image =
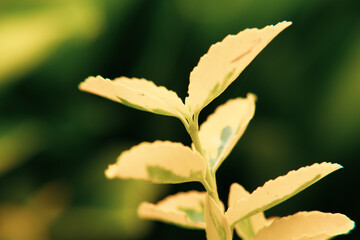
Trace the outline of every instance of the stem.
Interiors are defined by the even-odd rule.
[[[206,176],[206,180],[210,187],[210,189],[207,189],[207,191],[210,195],[216,202],[220,207],[220,200],[218,195],[217,188],[216,180],[211,173],[209,168],[207,168]]]
[[[196,151],[200,153],[204,159],[206,159],[206,157],[203,148],[202,148],[198,132],[198,114],[195,114],[193,119],[190,119],[193,121],[189,121],[189,124],[187,130],[191,138],[193,143],[196,150]],[[204,186],[206,190],[209,194],[216,202],[220,207],[220,201],[217,190],[217,187],[215,175],[212,174],[209,167],[208,162],[205,160],[206,166],[206,174],[205,183],[203,183]]]

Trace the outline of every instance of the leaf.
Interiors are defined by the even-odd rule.
[[[232,238],[232,233],[229,225],[225,217],[224,213],[221,209],[210,196],[209,194],[206,194],[205,201],[205,210],[204,214],[205,218],[206,228],[205,227],[206,232],[207,240],[231,240]]]
[[[203,181],[205,177],[205,163],[200,154],[179,143],[157,141],[153,143],[145,142],[133,147],[129,150],[122,153],[118,158],[116,163],[109,166],[105,173],[108,178],[133,179],[139,179],[149,181],[155,183],[178,183],[194,181]]]
[[[300,212],[293,215],[281,218],[276,220],[270,225],[261,230],[252,240],[273,240],[271,239],[284,240],[293,239],[302,240],[315,239],[320,240],[328,239],[334,236],[342,234],[346,234],[355,227],[354,222],[344,215],[340,214],[324,213],[316,211],[310,212]]]
[[[199,136],[201,144],[205,152],[206,158],[209,162],[210,169],[215,172],[234,147],[244,132],[255,111],[255,104],[256,96],[248,93],[247,98],[238,98],[228,101],[224,104],[218,107],[213,114],[209,116],[207,120],[200,126]]]
[[[234,207],[229,208],[225,214],[228,221],[231,225],[258,212],[264,211],[286,200],[300,192],[306,188],[332,172],[342,167],[341,165],[324,162],[320,164],[317,163],[310,166],[304,167],[294,171],[290,171],[287,175],[278,177],[274,180],[267,181],[262,187],[257,188],[249,197],[237,201]]]
[[[253,215],[240,221],[235,224],[235,229],[239,237],[244,240],[252,239],[262,228],[268,225],[271,221],[266,219],[263,212],[259,212],[259,213]],[[249,197],[250,193],[243,188],[242,186],[237,183],[233,183],[230,187],[229,198],[229,208],[234,206],[238,200]]]
[[[207,53],[200,60],[198,64],[193,70],[190,75],[190,81],[188,91],[188,96],[185,102],[191,109],[193,113],[197,114],[208,104],[225,90],[239,75],[272,39],[292,23],[285,21],[274,25],[268,26],[262,29],[247,29],[238,33],[237,35],[229,35],[219,42],[211,46]]]
[[[184,119],[187,113],[185,106],[182,101],[175,92],[167,90],[165,87],[160,86],[156,86],[153,82],[143,79],[121,77],[114,80],[106,79],[100,76],[95,77],[89,77],[78,86],[80,90],[92,93],[112,100],[123,104],[129,107],[162,115],[172,116]]]
[[[204,214],[204,208],[205,192],[190,191],[188,192],[184,192],[169,196],[164,199],[156,204],[144,202],[140,205],[138,209],[138,213],[141,218],[148,219],[157,220],[178,225],[182,227],[188,228],[205,229]]]

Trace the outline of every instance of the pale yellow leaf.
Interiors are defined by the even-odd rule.
[[[232,238],[232,233],[229,225],[222,210],[210,196],[209,194],[206,194],[205,201],[205,210],[204,214],[205,218],[206,228],[205,227],[206,232],[207,240],[231,240]]]
[[[295,171],[290,171],[287,175],[281,176],[273,180],[266,182],[263,186],[258,188],[247,198],[243,198],[236,202],[235,206],[229,208],[225,215],[228,221],[231,225],[258,212],[264,211],[284,201],[298,193],[319,180],[332,172],[341,168],[341,165],[324,162],[320,164],[313,164],[313,165],[301,168]]]
[[[259,212],[259,213],[253,215],[249,217],[242,220],[235,224],[235,229],[238,235],[239,236],[244,240],[252,239],[261,229],[268,225],[272,221],[268,221],[265,217],[263,212]],[[236,202],[244,198],[245,198],[249,197],[250,193],[243,188],[242,186],[237,183],[233,183],[230,187],[229,198],[228,206],[231,207],[235,206]]]
[[[194,181],[198,181],[203,182],[205,174],[205,162],[201,155],[195,151],[192,151],[189,147],[185,146],[180,143],[175,143],[167,141],[157,141],[153,143],[145,142],[133,147],[129,150],[122,153],[118,158],[116,163],[109,166],[105,173],[108,178],[133,179],[139,179],[149,181],[155,183],[178,183]]]
[[[277,219],[270,225],[262,229],[252,240],[287,240],[291,239],[296,240],[314,240],[312,239],[323,240],[328,239],[334,236],[342,234],[346,234],[355,227],[354,222],[344,215],[340,214],[324,213],[316,211],[311,212],[300,212],[293,215]]]
[[[191,191],[189,192],[184,192],[169,196],[164,199],[156,204],[144,202],[140,205],[138,209],[138,213],[141,218],[148,219],[157,220],[174,224],[187,228],[205,229],[204,214],[204,207],[205,193],[203,192]]]
[[[261,51],[269,42],[283,30],[291,24],[291,22],[284,21],[275,25],[268,26],[262,29],[247,29],[238,33],[237,35],[229,35],[221,41],[211,46],[207,53],[200,60],[198,64],[193,70],[190,75],[190,80],[188,92],[189,96],[186,100],[186,105],[190,107],[193,113],[197,114],[209,103],[226,89],[239,75]]]
[[[168,90],[164,87],[160,86],[156,86],[153,82],[143,79],[121,77],[114,80],[106,79],[100,76],[95,77],[89,77],[78,86],[80,90],[92,93],[112,100],[133,108],[162,115],[173,116],[183,119],[188,114],[182,101],[175,92]]]
[[[247,98],[237,98],[229,101],[217,108],[213,114],[209,116],[207,120],[201,125],[199,133],[199,138],[209,164],[210,169],[215,172],[224,160],[229,154],[237,142],[244,132],[255,111],[255,104],[256,96],[248,93]]]

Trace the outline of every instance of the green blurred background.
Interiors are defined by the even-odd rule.
[[[201,122],[219,105],[227,100],[252,92],[258,95],[256,114],[240,142],[219,170],[217,175],[221,198],[226,202],[229,187],[232,182],[238,182],[251,191],[268,180],[314,162],[330,161],[342,164],[344,169],[334,173],[292,199],[266,212],[267,216],[284,216],[303,210],[315,210],[344,213],[355,221],[359,221],[360,118],[360,2],[356,0],[272,0],[172,0],[0,0],[0,240],[51,240],[182,239],[205,239],[204,232],[179,228],[161,223],[139,220],[136,215],[136,207],[142,201],[158,201],[168,194],[193,189],[202,190],[200,184],[192,183],[169,186],[157,185],[134,181],[108,180],[103,175],[107,165],[114,162],[120,152],[143,141],[168,140],[190,144],[190,140],[179,120],[134,110],[100,97],[79,91],[77,85],[90,75],[101,75],[108,78],[123,76],[146,78],[177,92],[182,99],[186,96],[189,73],[212,43],[222,40],[227,34],[234,34],[248,27],[262,27],[289,19],[294,23],[275,39],[222,95],[202,111]],[[356,229],[350,236],[342,236],[335,239],[359,239]]]

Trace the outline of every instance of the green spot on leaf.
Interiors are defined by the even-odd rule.
[[[214,213],[210,212],[210,216],[216,230],[218,235],[219,236],[221,240],[225,240],[227,239],[226,236],[226,232],[223,225],[222,225],[220,220],[214,215],[212,214]]]
[[[205,222],[204,217],[204,208],[202,203],[202,211],[195,210],[195,209],[179,207],[178,209],[186,214],[188,219],[192,222],[196,223],[199,222]]]
[[[204,107],[205,106],[209,103],[215,98],[221,94],[227,87],[229,85],[228,83],[231,78],[231,77],[235,72],[236,69],[235,68],[228,72],[222,81],[216,83],[216,85],[210,90],[209,94],[204,103]]]
[[[178,183],[194,181],[202,179],[201,178],[201,173],[197,172],[191,172],[189,176],[181,176],[176,174],[170,170],[167,170],[163,168],[156,166],[147,166],[147,171],[150,178],[153,182],[155,182],[162,183],[160,182],[169,183]]]
[[[210,96],[209,97],[214,95],[218,96],[227,86],[228,85],[228,81],[230,80],[232,75],[233,75],[235,71],[235,67],[233,70],[226,74],[226,75],[223,80],[223,81],[216,83],[216,85],[212,88],[210,92]]]
[[[162,109],[148,109],[142,106],[135,104],[131,103],[123,98],[117,97],[121,102],[123,104],[127,106],[138,110],[145,111],[153,112],[153,113],[161,115],[167,115],[172,116],[174,115],[167,111],[165,111]]]
[[[228,73],[227,74],[225,77],[223,81],[223,85],[222,83],[223,86],[228,84],[226,83],[230,80],[236,69],[235,68],[233,69]]]
[[[170,113],[161,109],[152,109],[152,112],[156,114],[163,115],[172,115],[170,116],[174,115]]]
[[[242,220],[237,223],[236,226],[241,229],[241,230],[244,235],[245,236],[241,236],[245,239],[252,239],[255,235],[254,229],[252,225],[250,217],[247,218]]]
[[[232,128],[229,126],[227,126],[222,130],[220,138],[221,142],[220,146],[218,148],[217,154],[216,158],[211,158],[209,162],[210,162],[210,169],[212,170],[215,166],[220,157],[223,150],[228,143],[229,140],[233,134]]]
[[[233,133],[232,129],[230,129],[232,128],[228,126],[224,128],[223,129],[221,133],[221,144],[218,149],[218,158],[219,156],[223,150],[226,145],[227,145],[228,141],[232,135]]]
[[[145,111],[149,111],[149,110],[139,105],[131,103],[128,101],[122,98],[118,97],[117,97],[121,102],[123,104],[129,107],[131,107],[135,109]]]

